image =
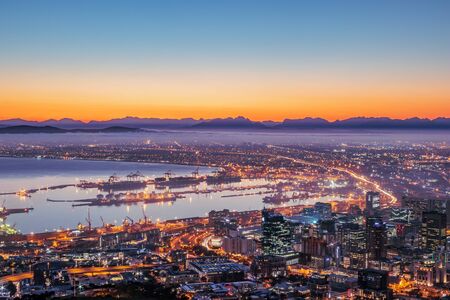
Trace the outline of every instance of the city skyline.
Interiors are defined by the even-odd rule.
[[[447,1],[435,1],[426,4],[420,1],[410,1],[366,3],[351,1],[344,4],[331,1],[310,3],[289,1],[275,7],[268,1],[221,2],[196,1],[189,3],[166,3],[135,1],[128,3],[97,1],[82,1],[75,4],[56,1],[43,1],[38,3],[4,2],[0,4],[0,36],[4,42],[0,54],[0,101],[2,105],[0,119],[19,118],[37,120],[69,118],[88,120],[103,120],[128,116],[166,118],[211,118],[245,116],[253,120],[281,120],[285,118],[321,117],[332,120],[361,116],[372,117],[384,116],[403,119],[412,117],[433,118],[450,116],[450,90],[447,83],[450,79],[450,22],[446,15],[449,5]]]
[[[146,0],[8,1],[0,1],[0,299],[174,299],[281,300],[288,299],[333,300],[375,300],[450,299],[450,0],[396,0],[361,1],[235,0]]]

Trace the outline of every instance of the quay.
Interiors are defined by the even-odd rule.
[[[8,209],[4,207],[0,207],[0,217],[5,217],[12,214],[27,213],[33,209],[32,207],[28,208],[16,208]]]

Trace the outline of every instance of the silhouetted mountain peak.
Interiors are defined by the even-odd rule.
[[[326,125],[330,123],[326,120],[321,118],[317,118],[307,117],[306,118],[300,119],[285,119],[283,122],[283,124],[290,125],[302,126],[319,125]]]
[[[200,123],[192,126],[194,128],[209,129],[207,128],[215,129],[213,128],[232,129],[242,129],[246,128],[259,129],[267,128],[265,125],[259,122],[254,122],[247,118],[239,116],[235,118],[230,117],[228,118],[219,118],[206,121]]]

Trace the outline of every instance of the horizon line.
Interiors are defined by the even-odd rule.
[[[210,118],[204,118],[186,117],[182,118],[164,117],[153,117],[131,116],[116,117],[108,119],[77,119],[69,117],[56,118],[40,119],[27,119],[20,117],[12,117],[4,119],[0,119],[0,122],[7,121],[19,120],[27,122],[37,122],[39,123],[51,121],[57,121],[70,120],[80,122],[87,124],[91,122],[106,122],[115,120],[132,119],[139,119],[143,120],[147,119],[162,120],[174,120],[179,121],[188,119],[196,121],[206,121],[222,119],[222,120],[229,119],[246,119],[253,122],[282,122],[288,120],[320,119],[329,122],[344,121],[352,119],[383,119],[398,120],[402,121],[414,119],[427,120],[433,121],[439,119],[449,119],[450,117],[443,116],[439,116],[434,118],[416,116],[403,118],[398,118],[386,116],[364,116],[358,115],[353,117],[349,117],[340,119],[329,119],[317,116],[311,117],[312,116],[293,118],[284,118],[278,121],[270,119],[260,120],[256,120],[246,117],[242,115],[237,116],[233,116]]]
[[[246,119],[252,122],[276,122],[281,123],[287,120],[321,119],[331,123],[338,121],[344,121],[352,119],[383,119],[398,120],[402,121],[414,119],[427,120],[433,121],[439,119],[449,119],[450,117],[442,116],[432,118],[415,116],[411,117],[402,118],[398,118],[386,116],[356,116],[339,119],[329,119],[317,116],[313,117],[309,116],[305,117],[291,118],[284,118],[281,120],[274,120],[270,119],[262,120],[256,120],[240,115],[238,116],[219,117],[213,118],[202,118],[186,117],[182,118],[164,117],[154,117],[130,116],[116,117],[108,119],[91,119],[89,120],[77,119],[69,117],[56,118],[40,119],[27,119],[19,117],[15,117],[3,119],[0,119],[0,122],[20,120],[20,121],[41,123],[50,121],[54,121],[59,122],[65,120],[70,120],[83,123],[88,124],[92,122],[107,122],[115,120],[132,119],[139,119],[143,120],[147,119],[164,120],[170,120],[179,121],[189,119],[195,121],[208,121],[220,119],[239,119],[241,118]]]

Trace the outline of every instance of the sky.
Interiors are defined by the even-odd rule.
[[[266,0],[118,1],[111,0],[41,1],[1,0],[0,5],[0,119],[19,118],[38,120],[68,118],[84,120],[102,120],[127,116],[171,118],[207,118],[245,116],[255,120],[282,120],[286,118],[321,117],[332,120],[361,116],[385,116],[396,118],[421,117],[425,118],[450,117],[450,0],[332,1]]]

